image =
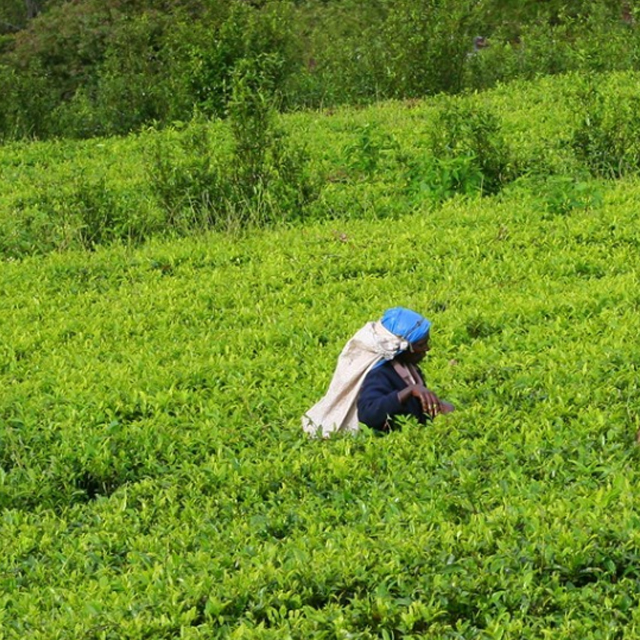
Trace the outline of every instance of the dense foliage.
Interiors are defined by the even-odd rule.
[[[443,92],[452,93],[494,86],[497,82],[579,70],[586,71],[637,70],[640,45],[633,4],[622,0],[595,0],[576,2],[514,0],[510,2],[463,0],[263,0],[249,3],[245,0],[53,0],[37,3],[37,16],[28,20],[24,5],[16,0],[7,3],[0,21],[15,26],[0,36],[0,140],[24,137],[84,137],[128,133],[150,124],[190,120],[195,113],[224,118],[232,96],[232,80],[241,65],[269,62],[265,70],[281,109],[373,102],[385,98],[416,98]],[[476,50],[473,37],[483,35],[485,46]]]
[[[278,116],[264,89],[263,68],[247,65],[234,74],[228,119],[211,123],[202,119],[159,130],[151,128],[128,138],[95,139],[81,142],[57,141],[5,144],[0,155],[0,256],[12,258],[70,248],[91,248],[112,242],[139,243],[157,235],[184,235],[213,229],[235,230],[324,219],[397,217],[405,212],[430,210],[453,196],[498,196],[518,187],[535,191],[544,207],[557,212],[595,205],[601,198],[598,180],[636,175],[640,167],[640,92],[636,73],[584,77],[576,75],[511,85],[500,90],[464,97],[442,97],[426,102],[392,101],[364,110]]]
[[[241,75],[233,89],[239,111],[249,105],[249,114],[232,116],[232,122],[151,130],[132,138],[11,144],[0,149],[0,637],[7,640],[160,638],[634,638],[640,633],[640,530],[637,511],[639,189],[633,75],[602,76],[596,85],[580,76],[514,85],[469,99],[390,102],[361,110],[276,116],[240,98],[252,75]],[[398,303],[424,312],[433,321],[433,349],[425,366],[429,385],[458,406],[425,428],[410,422],[385,438],[365,431],[357,437],[311,440],[303,435],[299,416],[324,393],[343,342],[364,323]],[[260,193],[302,183],[272,176],[280,152],[304,142],[308,157],[296,159],[321,186],[316,198],[291,211],[292,226],[235,235],[200,227],[205,232],[181,238],[151,237],[193,230],[187,212],[212,212],[196,196],[233,157],[238,171],[253,167]],[[267,124],[261,150],[243,148],[243,137],[233,130],[233,117],[264,117]],[[158,172],[175,168],[173,220],[157,183]],[[168,165],[158,160],[156,150],[175,154]],[[622,117],[614,130],[611,110],[617,104]]]

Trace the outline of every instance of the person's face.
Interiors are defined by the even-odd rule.
[[[430,351],[430,335],[428,334],[420,340],[410,344],[409,350],[402,354],[404,361],[416,364],[422,361],[425,357],[428,351]]]

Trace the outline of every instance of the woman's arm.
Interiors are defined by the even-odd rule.
[[[394,388],[386,377],[377,371],[372,371],[365,379],[361,388],[357,403],[358,419],[371,428],[378,430],[384,429],[388,418],[402,411],[402,403],[400,402],[398,390]]]
[[[425,415],[432,418],[441,413],[448,413],[453,410],[453,405],[441,400],[421,383],[400,388],[392,382],[385,370],[373,370],[366,377],[361,388],[357,403],[358,419],[371,428],[378,430],[384,430],[388,419],[399,414],[415,414],[415,409],[408,410],[406,406],[413,397],[417,398]]]

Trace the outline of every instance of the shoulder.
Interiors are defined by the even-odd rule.
[[[390,361],[386,361],[375,367],[368,372],[364,380],[365,384],[375,384],[386,383],[396,386],[399,382],[402,383],[400,376],[398,375]]]
[[[366,378],[379,378],[386,377],[395,372],[392,366],[390,361],[384,361],[371,369],[367,374]]]

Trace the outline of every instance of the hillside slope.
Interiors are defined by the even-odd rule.
[[[184,238],[152,238],[141,246],[96,246],[94,251],[67,250],[6,260],[0,266],[0,538],[0,638],[419,638],[634,638],[639,634],[640,546],[637,495],[638,381],[640,185],[632,175],[614,182],[584,177],[567,183],[560,174],[543,185],[524,177],[493,197],[454,197],[437,206],[426,202],[376,218],[373,211],[387,188],[390,208],[399,178],[381,171],[375,179],[329,183],[337,202],[372,203],[359,219],[344,216],[235,235],[212,231]],[[344,341],[362,325],[395,304],[415,308],[433,320],[433,349],[425,366],[429,384],[458,407],[424,429],[412,423],[383,438],[364,431],[359,437],[314,441],[302,435],[299,416],[323,394]],[[315,115],[289,125],[304,130],[321,125],[349,138],[352,124],[379,118],[402,145],[413,145],[416,114],[431,107],[388,105],[375,110]],[[508,107],[507,93],[484,96],[510,112],[523,152],[543,126],[562,128],[561,119],[545,122],[544,90],[521,88],[534,102]],[[17,189],[26,188],[41,146],[4,149],[3,172],[12,153]],[[52,165],[47,176],[56,182],[94,146],[61,147],[71,157]],[[136,181],[127,150],[108,170]],[[140,139],[103,141],[107,150],[135,148]],[[320,164],[323,138],[309,135],[310,151]],[[342,154],[337,143],[323,157]],[[86,159],[86,170],[106,158]]]

